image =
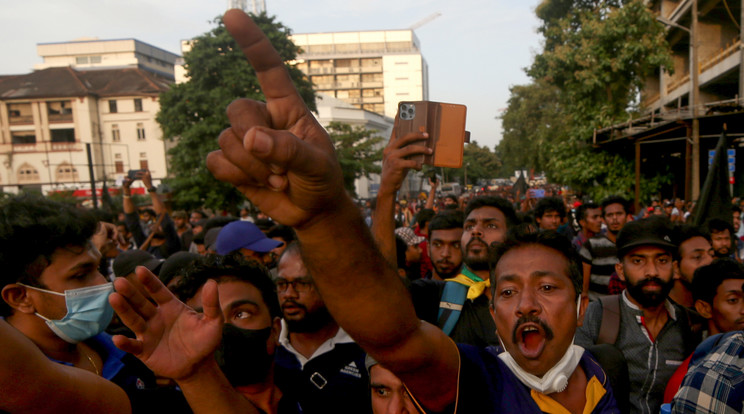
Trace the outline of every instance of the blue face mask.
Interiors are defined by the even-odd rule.
[[[59,337],[69,343],[77,343],[90,338],[104,331],[113,317],[113,309],[108,302],[108,297],[113,291],[113,283],[108,283],[90,287],[68,290],[62,293],[52,291],[18,283],[20,285],[42,292],[65,297],[67,313],[62,319],[54,320],[49,319],[38,313],[35,314],[44,320],[50,329]]]

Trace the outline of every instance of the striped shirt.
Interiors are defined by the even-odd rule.
[[[615,264],[618,263],[617,254],[617,249],[615,243],[608,238],[603,233],[587,240],[580,249],[579,254],[583,262],[591,265],[590,290],[604,295],[608,294],[608,287],[611,276],[615,270]]]

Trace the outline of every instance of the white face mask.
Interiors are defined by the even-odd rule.
[[[511,369],[509,370],[524,384],[530,388],[543,394],[550,394],[564,391],[568,384],[568,380],[575,370],[579,363],[584,352],[584,348],[576,345],[574,345],[573,338],[571,344],[562,358],[549,370],[541,378],[529,373],[522,368],[506,350],[497,356]],[[577,305],[577,321],[580,314],[581,297],[578,298]],[[502,348],[507,349],[504,345],[502,340]]]

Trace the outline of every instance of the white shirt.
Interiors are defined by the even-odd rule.
[[[327,340],[312,354],[310,358],[306,358],[293,347],[290,341],[288,326],[283,318],[281,321],[281,330],[279,339],[279,343],[288,351],[292,353],[297,359],[301,365],[301,368],[304,369],[304,365],[310,360],[333,350],[336,344],[349,343],[354,343],[353,339],[341,328],[339,327],[338,331],[335,336]]]

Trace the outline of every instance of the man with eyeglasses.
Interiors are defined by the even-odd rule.
[[[365,353],[335,321],[328,311],[301,257],[299,245],[295,242],[288,244],[279,261],[276,282],[278,298],[283,315],[278,347],[275,356],[275,384],[300,405],[302,412],[341,412],[370,413],[369,379],[365,364]]]

